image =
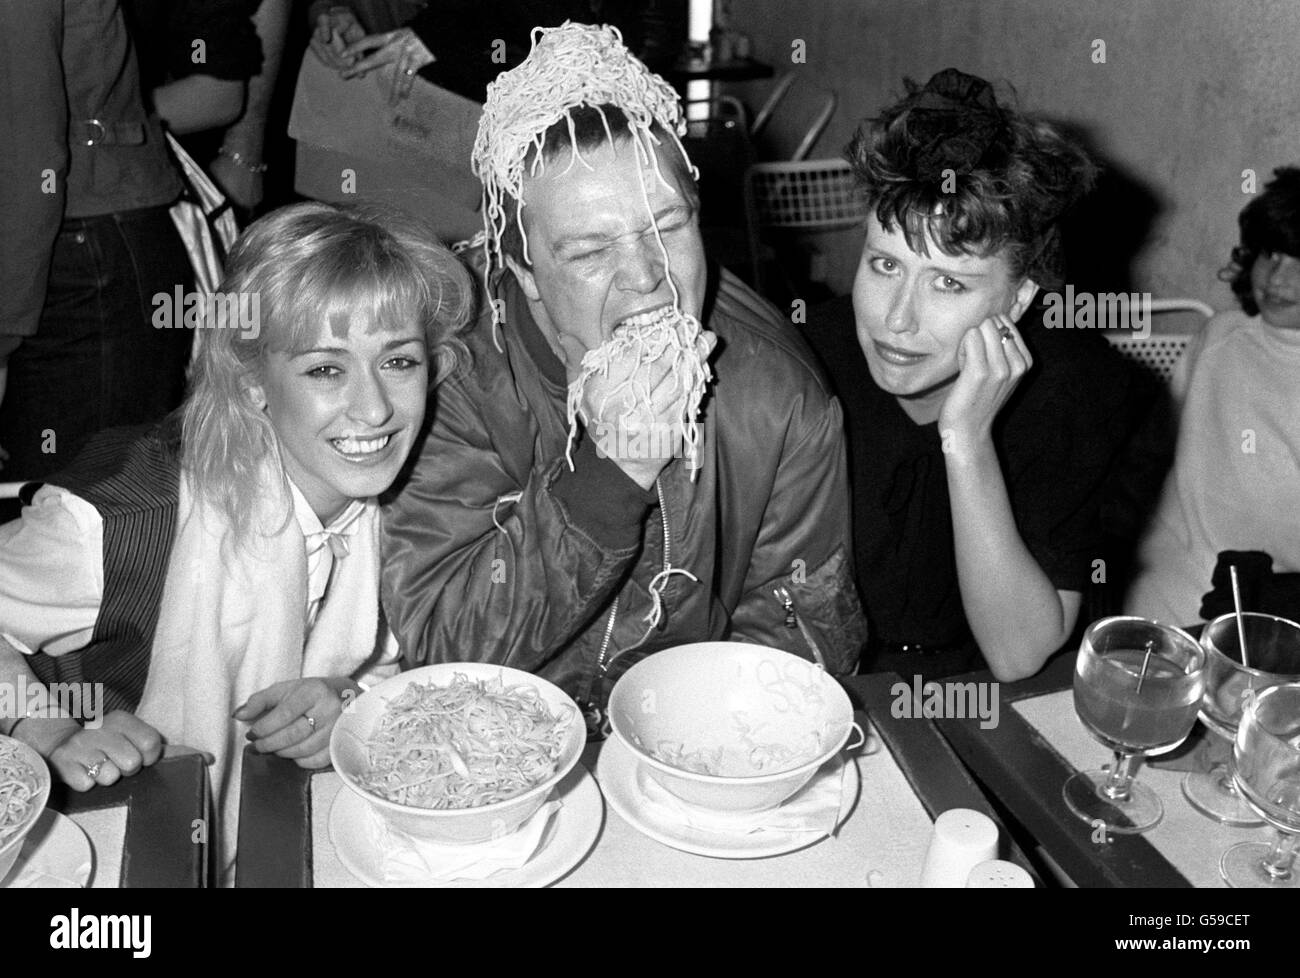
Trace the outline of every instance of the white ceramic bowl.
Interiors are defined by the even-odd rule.
[[[716,812],[755,813],[776,807],[805,785],[821,765],[843,748],[855,726],[850,698],[835,680],[812,662],[781,651],[747,643],[703,642],[672,648],[651,655],[632,667],[617,682],[610,698],[610,720],[615,735],[628,746],[656,782],[681,800]],[[707,760],[710,773],[700,773],[664,760],[679,746],[683,753]]]
[[[31,804],[31,809],[26,819],[14,834],[7,837],[3,844],[0,844],[0,883],[5,879],[20,854],[26,836],[39,819],[47,803],[51,783],[50,772],[43,758],[34,750],[25,744],[12,738],[0,736],[0,744],[17,746],[19,757],[35,771],[39,789]]]
[[[416,668],[385,680],[359,696],[340,717],[331,733],[330,754],[333,766],[348,787],[373,807],[390,826],[411,836],[447,844],[471,844],[499,838],[514,831],[541,807],[551,791],[577,762],[586,742],[586,729],[582,717],[572,699],[554,684],[534,675],[508,667],[478,663],[447,663]],[[510,799],[468,809],[434,810],[390,801],[364,788],[358,780],[370,766],[365,744],[377,728],[388,704],[411,683],[449,685],[457,673],[474,680],[500,678],[506,686],[532,686],[556,717],[572,710],[572,717],[554,774],[530,789]]]

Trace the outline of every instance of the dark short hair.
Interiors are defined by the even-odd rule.
[[[926,231],[945,253],[990,255],[1005,250],[1015,275],[1029,277],[1045,288],[1059,287],[1064,269],[1059,223],[1066,211],[1093,186],[1097,168],[1086,152],[1047,121],[1026,117],[996,98],[988,81],[948,68],[922,86],[906,78],[907,95],[861,125],[845,153],[875,213],[887,231],[900,226],[912,250],[924,254]]]
[[[597,106],[582,105],[568,111],[566,118],[562,118],[545,130],[541,142],[542,163],[549,165],[559,161],[566,166],[575,147],[578,153],[598,148],[613,139],[616,144],[631,140],[634,135],[628,117],[622,109],[611,104]],[[694,173],[688,159],[678,150],[675,138],[656,122],[651,124],[649,131],[662,150],[660,157],[672,169],[684,191],[698,199]],[[519,203],[507,195],[505,224],[500,246],[504,254],[524,264],[523,245],[518,226]],[[525,159],[524,174],[532,173],[538,150],[534,147]]]
[[[1252,270],[1259,256],[1266,253],[1285,254],[1300,259],[1300,168],[1289,166],[1274,170],[1274,178],[1266,184],[1264,192],[1245,206],[1239,215],[1240,243],[1232,251],[1229,265],[1219,272],[1220,279],[1229,283],[1244,312],[1252,316],[1259,314],[1252,282]]]

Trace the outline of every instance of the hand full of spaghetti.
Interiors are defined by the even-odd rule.
[[[35,816],[34,808],[41,790],[40,777],[36,769],[24,760],[16,743],[0,738],[0,848],[26,825],[29,818]]]
[[[513,798],[554,774],[573,715],[555,716],[533,686],[506,686],[501,679],[472,680],[457,672],[449,686],[412,683],[389,703],[376,732],[367,744],[371,769],[359,779],[362,787],[390,801],[421,808],[444,810],[473,808]]]
[[[584,354],[578,375],[568,388],[567,417],[569,425],[568,460],[572,469],[572,453],[579,417],[589,428],[595,421],[613,425],[642,437],[642,445],[649,457],[660,457],[662,440],[652,428],[657,417],[666,416],[681,436],[684,455],[691,470],[698,469],[701,433],[697,416],[712,373],[707,360],[713,346],[698,320],[670,305],[650,315],[634,317],[619,326],[610,340]],[[672,378],[668,396],[671,406],[664,416],[655,406],[647,377],[648,372],[655,365],[667,370]],[[614,386],[601,392],[593,405],[597,418],[589,417],[584,405],[592,379],[600,377]]]

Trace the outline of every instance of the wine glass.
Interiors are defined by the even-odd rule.
[[[1080,771],[1067,780],[1062,791],[1065,801],[1076,815],[1092,824],[1101,823],[1111,833],[1137,833],[1153,827],[1163,817],[1163,805],[1153,790],[1135,782],[1137,758],[1165,753],[1179,746],[1192,729],[1204,690],[1205,650],[1182,629],[1141,618],[1125,616],[1101,619],[1086,628],[1076,663],[1073,689],[1076,712],[1089,733],[1114,752],[1115,761],[1109,770]]]
[[[1249,611],[1241,615],[1249,666],[1243,665],[1236,614],[1223,615],[1206,625],[1201,636],[1201,644],[1206,649],[1205,690],[1199,715],[1208,729],[1229,741],[1234,740],[1245,699],[1277,683],[1300,680],[1300,624],[1287,619]],[[1219,822],[1236,826],[1255,826],[1264,824],[1252,808],[1234,788],[1231,760],[1213,765],[1206,773],[1192,772],[1183,779],[1182,790],[1193,807]]]
[[[1240,719],[1234,746],[1234,783],[1252,807],[1279,831],[1273,845],[1245,841],[1229,848],[1221,858],[1220,871],[1227,884],[1236,887],[1273,888],[1300,888],[1300,875],[1293,867],[1300,834],[1300,682],[1274,686],[1248,698]]]

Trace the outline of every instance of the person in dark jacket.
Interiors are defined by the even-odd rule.
[[[499,77],[485,108],[474,164],[486,187],[488,297],[467,341],[474,366],[444,382],[417,465],[384,514],[384,599],[389,622],[411,662],[488,661],[539,672],[575,696],[597,733],[612,683],[632,663],[656,650],[689,642],[729,639],[761,643],[822,662],[834,674],[853,671],[866,628],[852,582],[841,409],[794,328],[734,277],[705,263],[696,217],[698,201],[688,161],[674,135],[681,111],[673,90],[629,54],[608,28],[571,25],[544,32],[524,65]],[[672,348],[684,335],[688,374],[707,366],[715,377],[697,420],[668,365]],[[641,328],[670,347],[647,362],[610,357],[611,341]],[[626,404],[616,389],[621,380],[643,395]],[[586,368],[601,361],[609,373],[588,378]],[[582,73],[567,67],[576,56],[591,67]]]

